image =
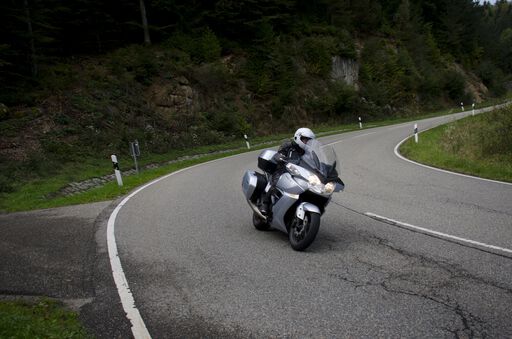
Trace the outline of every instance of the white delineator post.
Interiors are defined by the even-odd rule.
[[[414,132],[415,142],[418,143],[418,126],[416,123],[414,126]]]
[[[120,170],[119,171],[119,167],[117,157],[116,155],[111,155],[111,158],[113,165],[114,170],[118,185],[123,187],[123,183]]]
[[[476,104],[472,103],[472,116],[476,115],[475,114],[475,105]]]
[[[244,138],[246,142],[247,148],[250,149],[250,145],[248,140],[248,136],[245,134],[244,133]]]
[[[461,107],[461,110],[464,111],[464,106],[463,102],[460,103]]]
[[[359,126],[361,130],[362,128],[362,120],[360,116],[358,120],[359,120]]]

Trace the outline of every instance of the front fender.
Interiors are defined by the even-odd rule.
[[[307,212],[321,214],[321,212],[319,208],[315,205],[311,203],[305,202],[299,205],[296,210],[296,215],[299,219],[304,220],[305,214]]]

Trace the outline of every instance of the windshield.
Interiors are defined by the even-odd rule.
[[[323,181],[330,180],[338,177],[337,165],[338,165],[336,154],[332,146],[330,145],[322,145],[318,140],[314,139],[306,143],[305,153],[301,159],[300,166],[305,167],[319,175]]]

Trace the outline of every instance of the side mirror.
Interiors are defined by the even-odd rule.
[[[334,190],[335,192],[339,192],[344,190],[345,186],[344,182],[340,179],[338,178],[337,182],[336,180],[336,185]]]

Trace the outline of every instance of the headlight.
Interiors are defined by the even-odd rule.
[[[314,186],[318,186],[322,184],[319,178],[315,175],[310,175],[312,176],[309,176],[308,180],[310,184]]]
[[[335,187],[335,183],[331,182],[330,182],[325,185],[324,192],[330,194],[334,192]]]
[[[293,164],[289,163],[287,163],[286,166],[287,169],[292,175],[296,176],[300,176],[300,172]]]

